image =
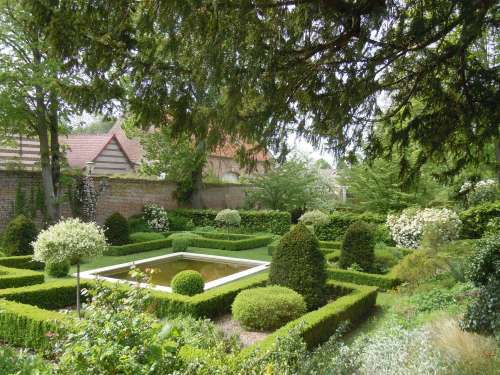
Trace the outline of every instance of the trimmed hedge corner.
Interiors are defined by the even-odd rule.
[[[400,284],[400,280],[398,279],[390,273],[384,275],[361,272],[350,270],[345,270],[331,267],[327,267],[327,271],[328,277],[339,281],[352,283],[362,285],[375,286],[385,290],[391,289]]]
[[[212,318],[231,311],[231,306],[235,297],[240,291],[251,288],[265,285],[268,277],[267,273],[264,273],[233,282],[214,289],[208,290],[203,293],[192,296],[186,296],[174,293],[168,293],[152,291],[152,295],[153,299],[152,306],[155,310],[157,317],[162,318],[168,316],[175,316],[183,314],[187,314],[196,317],[203,318],[207,317]]]
[[[42,272],[38,272],[26,269],[19,269],[0,266],[0,289],[9,288],[19,287],[28,285],[39,284],[44,282],[44,275]]]
[[[24,256],[20,256],[0,257],[0,266],[22,269],[39,270],[43,270],[45,266],[44,262],[34,261],[31,255],[26,255]]]
[[[51,347],[50,337],[54,334],[61,334],[65,331],[64,326],[70,322],[70,316],[57,312],[45,310],[38,307],[6,300],[0,300],[0,339],[10,344],[43,351]]]
[[[52,281],[47,283],[0,290],[0,299],[4,299],[16,302],[35,306],[43,309],[54,310],[68,307],[76,303],[76,279],[68,279],[64,280]],[[83,289],[92,285],[91,282],[83,281],[81,285]]]
[[[165,248],[170,248],[172,245],[172,239],[159,239],[161,240],[156,240],[144,242],[130,244],[119,246],[110,246],[104,255],[111,256],[120,256],[149,251]]]

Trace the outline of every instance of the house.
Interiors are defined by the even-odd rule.
[[[143,157],[143,150],[138,139],[128,138],[121,126],[121,121],[120,120],[105,134],[88,134],[60,136],[59,140],[65,155],[65,161],[70,168],[82,170],[91,165],[93,174],[102,175],[125,174],[137,173],[140,165],[145,161]],[[40,162],[39,143],[37,139],[18,136],[14,145],[0,145],[0,168],[16,167],[26,169],[38,168]],[[239,177],[246,174],[235,158],[238,146],[234,144],[224,144],[209,156],[204,173],[216,177],[226,182],[237,182]],[[256,172],[264,172],[265,164],[268,159],[268,155],[262,152],[256,155]]]

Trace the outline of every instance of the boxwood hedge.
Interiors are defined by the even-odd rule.
[[[44,274],[41,272],[34,271],[26,269],[19,269],[0,266],[0,289],[7,288],[19,287],[27,285],[39,284],[44,282]]]
[[[110,246],[104,255],[113,256],[118,256],[155,250],[165,248],[170,248],[172,244],[172,240],[170,239],[164,238],[162,239],[144,242],[130,244],[119,246]]]
[[[37,350],[45,350],[51,347],[50,337],[54,334],[62,334],[65,330],[65,326],[71,322],[68,315],[39,308],[35,306],[0,299],[0,339],[13,345],[20,346]]]
[[[268,232],[276,234],[283,234],[289,231],[291,220],[290,213],[282,211],[264,210],[238,210],[241,217],[241,227],[248,231],[259,232]],[[218,211],[210,209],[205,210],[197,209],[178,209],[171,212],[177,215],[183,216],[192,220],[195,226],[213,226]]]
[[[33,260],[32,255],[26,255],[24,256],[20,256],[0,257],[0,266],[3,266],[13,268],[24,269],[39,270],[43,270],[45,266],[43,262]]]
[[[315,233],[319,240],[326,241],[333,241],[341,239],[349,226],[353,223],[359,221],[364,221],[373,224],[384,224],[387,218],[383,215],[369,212],[361,213],[356,213],[341,211],[330,214],[330,221],[328,224],[315,227]]]

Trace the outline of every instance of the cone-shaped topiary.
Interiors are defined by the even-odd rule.
[[[17,255],[26,255],[33,254],[33,249],[32,242],[36,240],[37,234],[38,232],[35,225],[32,220],[23,215],[19,215],[10,221],[5,230],[4,235],[3,249],[6,255],[16,256]]]
[[[363,269],[363,271],[369,271],[372,269],[374,260],[374,250],[375,244],[373,227],[369,224],[363,221],[359,221],[351,224],[348,228],[344,236],[339,263],[341,268],[347,268],[351,266],[355,263]]]
[[[283,236],[275,251],[273,253],[273,259],[271,265],[269,279],[269,284],[284,286],[294,290],[303,296],[307,305],[308,309],[312,310],[321,306],[326,302],[325,285],[327,277],[325,267],[326,263],[323,255],[319,248],[319,243],[317,239],[306,226],[302,224],[297,224],[293,230]]]
[[[126,244],[130,242],[129,235],[129,226],[127,221],[125,217],[119,213],[115,212],[108,217],[105,222],[104,225],[105,230],[104,231],[106,238],[107,242],[111,245],[117,246]]]

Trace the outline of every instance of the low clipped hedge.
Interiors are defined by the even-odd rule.
[[[0,266],[4,266],[6,267],[22,269],[39,270],[43,270],[45,266],[44,262],[34,261],[31,255],[26,255],[24,256],[20,256],[0,257]]]
[[[76,279],[67,279],[63,280],[51,281],[46,283],[21,287],[0,290],[0,299],[4,299],[24,304],[32,305],[42,309],[53,310],[61,309],[76,304]],[[81,284],[82,288],[89,288],[92,284],[84,280]]]
[[[44,274],[41,272],[34,271],[26,269],[19,269],[0,266],[0,289],[18,287],[29,285],[44,283]]]
[[[319,241],[320,247],[320,248],[325,249],[340,250],[342,245],[341,241]]]
[[[119,246],[110,246],[104,255],[113,256],[120,256],[149,251],[165,248],[170,248],[172,245],[172,240],[164,238],[162,239],[144,242],[130,244]]]
[[[247,239],[233,240],[218,239],[199,237],[201,238],[190,238],[190,246],[194,247],[219,249],[223,250],[236,251],[252,249],[266,246],[273,240],[273,236],[253,236]]]
[[[237,294],[241,291],[247,289],[266,285],[268,276],[267,273],[262,273],[215,288],[193,296],[187,296],[174,293],[165,293],[156,291],[152,291],[153,302],[151,308],[155,310],[156,315],[160,318],[168,316],[189,315],[201,318],[211,318],[216,317],[231,311],[231,306]]]
[[[164,234],[155,232],[136,232],[130,234],[130,241],[133,243],[137,243],[153,241],[163,239],[166,237]]]
[[[71,323],[71,319],[68,315],[39,308],[35,306],[0,299],[0,339],[10,344],[24,347],[36,350],[46,350],[51,348],[51,341],[50,336],[57,334],[63,334],[65,331],[65,326]]]
[[[284,211],[262,210],[239,210],[241,221],[240,227],[253,232],[268,232],[276,234],[283,234],[289,231],[291,223],[291,217],[290,213]],[[179,215],[192,220],[195,226],[213,226],[218,211],[210,209],[203,210],[199,209],[178,209],[173,211],[172,211],[175,215]]]
[[[330,267],[328,267],[327,270],[328,277],[335,280],[357,284],[362,285],[375,286],[386,290],[391,289],[400,284],[400,280],[390,273],[384,275],[368,273],[351,270],[347,270]]]
[[[203,237],[212,239],[233,240],[239,240],[250,239],[255,237],[255,235],[243,234],[226,233],[220,232],[211,232],[199,231],[195,231],[191,233],[193,233],[197,234]]]
[[[353,223],[359,221],[363,221],[372,224],[384,224],[387,218],[383,215],[369,212],[361,213],[344,212],[338,211],[330,214],[330,222],[325,225],[320,225],[315,227],[315,235],[322,241],[333,241],[341,239],[349,226]]]
[[[459,216],[462,223],[462,232],[461,234],[463,238],[481,238],[489,221],[494,218],[500,217],[500,200],[496,201],[497,202],[486,203],[472,207],[460,213]]]

